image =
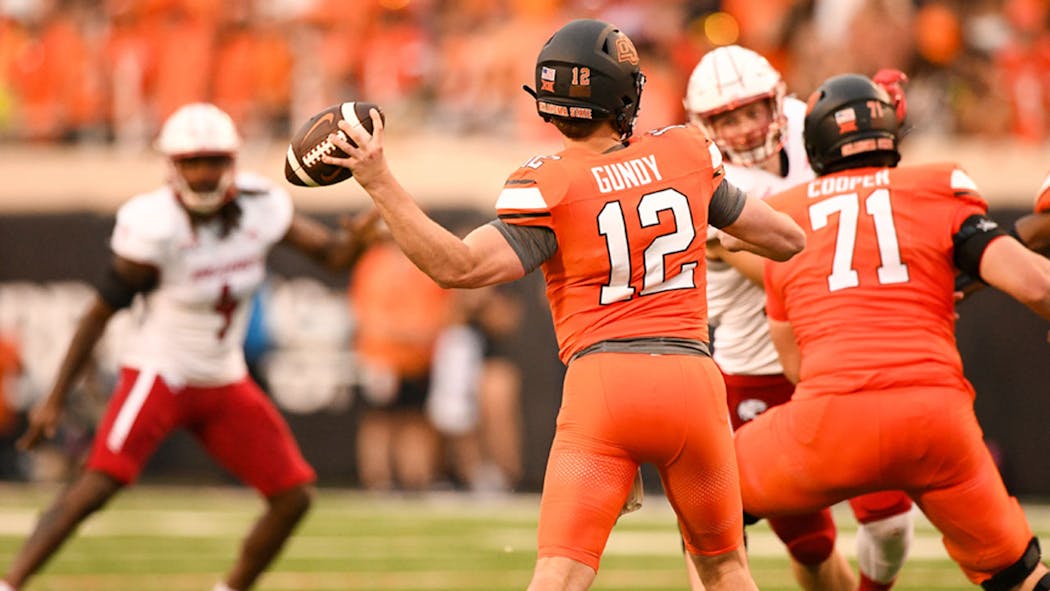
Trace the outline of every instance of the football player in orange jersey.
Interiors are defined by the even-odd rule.
[[[983,438],[973,410],[973,388],[965,378],[954,335],[953,277],[960,269],[1020,300],[1044,318],[1050,319],[1050,262],[1025,248],[986,216],[987,206],[972,180],[954,164],[898,167],[898,120],[886,91],[864,76],[850,74],[829,78],[809,99],[804,132],[807,153],[819,178],[766,200],[794,218],[807,232],[807,250],[784,264],[766,264],[764,272],[771,332],[787,375],[798,379],[793,399],[762,414],[736,432],[737,452],[749,460],[740,465],[744,510],[763,517],[813,511],[857,495],[882,490],[905,490],[942,534],[946,549],[972,582],[992,591],[1050,589],[1050,575],[1041,561],[1040,550],[1018,502],[1008,494]],[[723,236],[723,247],[741,248],[736,238]]]
[[[591,587],[607,538],[628,496],[640,462],[657,466],[670,502],[681,522],[687,547],[708,589],[755,589],[744,554],[737,471],[721,375],[708,355],[704,258],[707,224],[745,240],[750,250],[783,261],[803,248],[802,232],[794,222],[725,182],[719,150],[694,126],[673,126],[632,138],[643,82],[638,53],[629,38],[609,23],[575,19],[556,32],[541,49],[536,66],[536,90],[530,89],[540,115],[564,135],[564,149],[557,154],[532,158],[509,177],[496,204],[499,219],[476,229],[462,240],[427,217],[392,175],[383,156],[383,127],[378,112],[373,111],[374,134],[340,124],[360,148],[331,135],[330,139],[348,158],[324,157],[326,163],[346,166],[372,198],[399,245],[418,266],[445,287],[471,288],[515,280],[542,267],[562,358],[568,366],[556,432],[546,470],[538,529],[538,558],[529,590],[581,590]]]
[[[705,130],[726,156],[726,178],[753,197],[763,198],[811,180],[816,176],[808,161],[803,139],[806,102],[788,96],[781,75],[760,54],[734,44],[714,49],[703,56],[691,74],[683,103],[691,121]],[[714,359],[724,376],[734,430],[766,409],[789,400],[795,385],[785,377],[769,334],[762,278],[763,259],[750,253],[727,253],[719,247],[716,230],[709,231],[707,289],[709,319],[713,332]],[[806,591],[883,591],[890,589],[906,557],[913,533],[912,502],[902,491],[884,491],[849,500],[859,525],[855,543],[860,582],[843,554],[835,550],[837,534],[830,508],[813,514],[775,517],[769,520],[772,529],[788,548],[796,581]],[[903,73],[886,70],[878,75],[898,94],[898,118],[904,118]],[[694,591],[702,588],[690,567],[690,584]]]

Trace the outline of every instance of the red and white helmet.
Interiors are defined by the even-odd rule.
[[[782,145],[782,135],[786,125],[786,118],[782,108],[786,87],[780,75],[762,55],[734,44],[717,48],[704,55],[691,74],[683,103],[691,121],[699,126],[716,143],[732,163],[747,167],[766,161],[777,153]],[[761,145],[744,151],[736,150],[714,132],[710,124],[710,117],[733,110],[759,100],[769,100],[773,117],[765,135],[765,142]]]
[[[196,213],[205,214],[213,213],[233,197],[234,171],[232,165],[214,189],[206,191],[197,191],[191,188],[174,163],[180,159],[201,156],[220,156],[227,155],[234,159],[241,144],[241,139],[230,116],[215,105],[207,103],[191,103],[178,108],[164,123],[155,145],[158,150],[169,158],[172,165],[171,182],[178,197],[185,206]]]

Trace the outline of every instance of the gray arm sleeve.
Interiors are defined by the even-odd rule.
[[[539,227],[511,225],[497,219],[490,222],[505,238],[518,256],[526,273],[532,272],[557,251],[558,245],[554,232],[547,228]]]
[[[718,228],[723,228],[735,222],[741,213],[747,198],[745,193],[727,180],[723,179],[714,192],[709,205],[708,218],[708,224]]]

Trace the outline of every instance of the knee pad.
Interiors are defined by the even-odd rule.
[[[857,536],[857,559],[860,572],[873,581],[880,583],[891,583],[899,573],[909,550],[914,533],[912,513],[910,511],[883,519],[859,525]]]
[[[1036,584],[1033,591],[1050,591],[1050,573],[1045,574]]]
[[[1023,582],[1038,566],[1041,559],[1041,549],[1037,538],[1033,537],[1022,555],[1016,562],[995,574],[980,585],[987,591],[1007,591]],[[1041,578],[1035,589],[1050,589],[1050,574]]]

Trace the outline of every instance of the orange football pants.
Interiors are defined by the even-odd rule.
[[[538,555],[567,557],[597,569],[606,541],[628,495],[639,464],[645,462],[656,465],[668,499],[678,516],[688,552],[712,556],[734,550],[743,545],[742,511],[737,470],[722,378],[712,359],[700,356],[602,352],[586,355],[571,362],[567,369],[556,431],[545,474],[538,529]]]
[[[975,585],[1019,560],[1033,534],[1017,501],[1009,495],[983,439],[972,405],[972,392],[965,388],[930,388],[926,387],[797,399],[769,410],[738,430],[735,440],[738,454],[749,459],[741,465],[741,485],[745,511],[760,516],[807,513],[865,493],[883,490],[905,490],[941,533],[946,550]]]

